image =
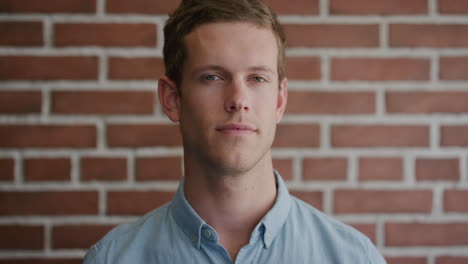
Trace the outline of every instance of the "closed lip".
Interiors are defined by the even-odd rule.
[[[256,130],[253,126],[246,124],[239,124],[233,123],[231,124],[227,124],[220,126],[215,129],[218,131],[246,131],[244,132],[251,131],[256,131]]]

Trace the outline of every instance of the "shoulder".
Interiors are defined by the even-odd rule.
[[[316,235],[321,236],[332,236],[341,239],[351,240],[354,242],[359,242],[366,239],[366,237],[358,231],[350,226],[343,223],[317,209],[305,202],[293,196],[292,197],[292,203],[290,213],[288,220],[293,222],[299,226],[305,227]]]
[[[383,258],[368,237],[364,235],[354,228],[339,221],[315,208],[296,197],[292,197],[292,202],[290,214],[288,220],[300,234],[302,239],[308,240],[312,243],[314,241],[321,241],[320,245],[321,249],[330,254],[338,254],[346,257],[350,259],[355,259],[363,262],[358,263],[385,263]]]
[[[161,232],[165,223],[168,222],[168,204],[163,206],[150,212],[144,216],[133,222],[120,225],[114,228],[99,241],[89,249],[85,256],[84,261],[85,264],[98,263],[105,263],[99,259],[106,259],[106,263],[116,254],[132,253],[133,249],[136,248],[147,240],[149,235],[156,239],[159,236],[164,236],[164,232]]]

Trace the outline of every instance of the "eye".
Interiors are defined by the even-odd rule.
[[[252,80],[256,82],[265,82],[266,80],[265,78],[258,76],[255,76],[251,77]]]
[[[208,81],[213,81],[220,80],[220,77],[216,75],[212,74],[210,74],[202,76],[202,79]]]

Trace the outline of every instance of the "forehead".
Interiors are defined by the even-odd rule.
[[[278,54],[278,47],[275,35],[271,29],[260,27],[255,24],[247,22],[222,22],[205,24],[198,27],[185,37],[186,61],[187,68],[205,64],[213,64],[223,66],[235,66],[239,67],[246,66],[253,67],[251,66],[267,65],[276,71],[277,58]]]

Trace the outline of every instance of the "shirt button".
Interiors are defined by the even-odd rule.
[[[212,234],[210,230],[206,229],[204,232],[206,238],[211,238]]]
[[[266,235],[266,239],[267,241],[271,241],[272,237],[269,233],[267,234]]]
[[[191,238],[192,242],[196,242],[198,239],[199,238],[195,235],[194,234]]]

